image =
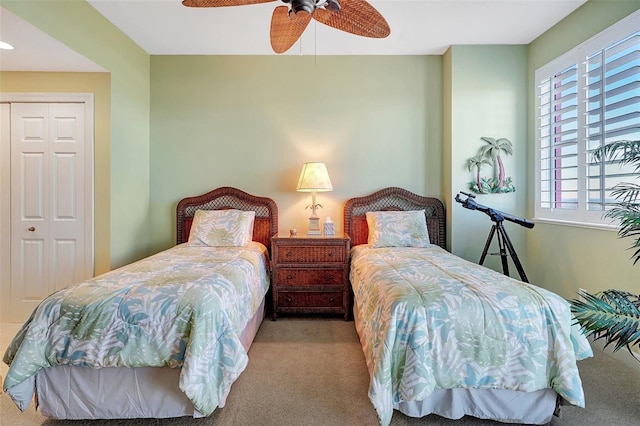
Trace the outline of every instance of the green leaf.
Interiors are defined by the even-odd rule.
[[[605,348],[610,345],[614,345],[613,353],[625,347],[631,351],[630,345],[640,345],[640,296],[628,292],[611,289],[594,295],[584,291],[578,292],[582,299],[570,300],[571,310],[575,318],[587,335],[599,339],[605,339]]]

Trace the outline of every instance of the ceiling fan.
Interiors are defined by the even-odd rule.
[[[271,22],[270,37],[272,48],[278,54],[286,52],[301,36],[312,18],[324,24],[342,31],[361,36],[373,38],[386,38],[390,33],[389,25],[381,14],[365,0],[280,0],[290,6],[277,6],[273,13]],[[264,3],[278,0],[183,0],[182,5],[189,7],[213,7],[236,6]]]

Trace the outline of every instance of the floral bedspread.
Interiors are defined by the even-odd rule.
[[[529,392],[551,387],[570,404],[584,407],[584,395],[576,361],[593,355],[587,339],[573,322],[568,301],[549,291],[508,277],[500,273],[457,257],[436,246],[425,248],[373,248],[363,245],[352,248],[351,275],[355,303],[361,324],[361,342],[371,377],[369,395],[383,425],[390,424],[394,403],[425,400],[435,389],[470,388],[495,388]]]
[[[202,414],[209,415],[222,403],[231,385],[248,364],[247,354],[238,337],[258,308],[269,287],[268,265],[265,247],[257,242],[242,247],[194,247],[183,244],[79,284],[70,286],[51,295],[38,306],[8,347],[3,360],[10,366],[3,387],[20,409],[26,410],[34,391],[34,376],[40,369],[61,364],[92,367],[182,367],[179,387]]]

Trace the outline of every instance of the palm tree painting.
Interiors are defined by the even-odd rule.
[[[507,154],[512,155],[513,153],[512,143],[508,139],[504,138],[495,139],[490,137],[482,137],[480,138],[489,144],[484,146],[481,149],[482,154],[493,161],[497,163],[499,172],[498,175],[497,187],[500,188],[503,186],[505,178],[505,173],[504,166],[500,154],[503,150]]]
[[[477,171],[475,181],[470,183],[470,189],[474,192],[482,194],[491,193],[504,193],[516,191],[510,177],[505,177],[505,170],[501,155],[503,152],[510,155],[513,154],[513,147],[511,141],[505,138],[500,138],[482,137],[480,138],[488,144],[482,147],[477,155],[467,160],[467,166],[470,172],[475,166]],[[483,164],[487,164],[498,167],[498,175],[493,177],[480,177],[480,169]]]

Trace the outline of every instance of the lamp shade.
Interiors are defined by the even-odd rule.
[[[308,162],[303,165],[297,185],[296,190],[302,192],[314,192],[312,191],[323,192],[332,191],[333,189],[325,164],[317,162]]]

